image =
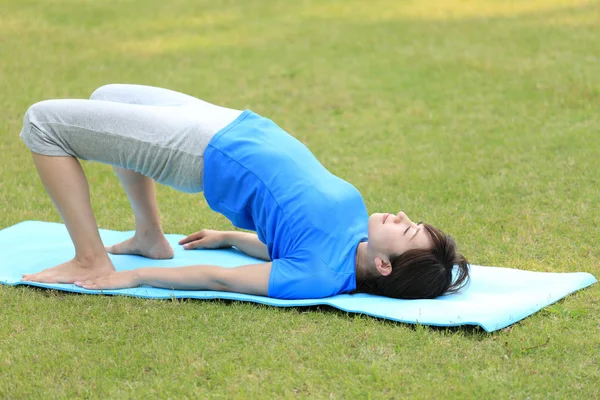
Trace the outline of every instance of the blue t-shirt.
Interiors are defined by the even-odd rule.
[[[330,173],[303,144],[268,119],[247,110],[212,138],[204,154],[204,194],[210,208],[224,215],[237,227],[257,232],[259,240],[266,244],[272,263],[268,289],[269,297],[285,299],[322,298],[354,290],[356,286],[355,277],[355,258],[358,244],[367,238],[368,214],[363,200],[357,189],[347,182]]]

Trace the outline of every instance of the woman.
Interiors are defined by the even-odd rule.
[[[116,84],[101,87],[93,93],[90,100],[50,100],[31,105],[25,116],[21,137],[30,149],[41,180],[64,221],[75,247],[76,255],[72,260],[37,273],[22,275],[25,282],[72,283],[87,289],[113,289],[149,285],[163,288],[229,291],[288,299],[326,297],[341,293],[361,291],[397,298],[432,298],[459,290],[468,280],[467,260],[457,252],[453,239],[429,225],[414,224],[404,213],[368,215],[360,194],[353,186],[328,172],[304,145],[269,120],[248,110],[240,111],[217,106],[171,90],[145,86]],[[174,254],[161,229],[153,180],[185,192],[203,192],[211,209],[224,215],[236,226],[256,233],[200,231],[180,241],[185,249],[234,247],[266,262],[232,268],[203,265],[174,268],[147,268],[116,272],[108,254],[135,254],[154,259],[171,259]],[[88,185],[78,159],[91,160],[113,165],[133,208],[137,230],[130,240],[104,248],[91,207]],[[453,278],[453,267],[456,263],[458,272]]]

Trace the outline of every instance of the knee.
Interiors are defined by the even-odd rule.
[[[38,129],[34,129],[34,122],[39,114],[39,107],[37,103],[29,107],[24,116],[22,129],[19,136],[28,147],[31,148],[32,143],[38,141],[40,133]]]
[[[46,100],[34,104],[28,108],[24,116],[22,130],[21,128],[20,137],[30,149],[36,144],[46,141],[46,136],[42,131],[46,121],[51,121],[55,112],[54,102],[57,100]]]
[[[23,125],[23,130],[31,130],[30,128],[33,126],[37,126],[37,122],[44,120],[44,115],[48,113],[49,107],[48,100],[33,104],[29,107],[24,116]]]
[[[110,101],[116,99],[121,91],[123,84],[107,84],[96,89],[90,96],[90,100],[99,100]]]
[[[24,119],[24,123],[38,125],[36,124],[53,121],[59,113],[62,107],[64,109],[64,100],[56,99],[46,100],[35,103],[29,107],[25,114]]]

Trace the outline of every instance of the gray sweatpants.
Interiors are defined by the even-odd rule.
[[[211,138],[240,115],[241,111],[217,106],[187,95],[166,89],[140,85],[112,84],[98,88],[91,96],[90,100],[82,99],[47,100],[32,105],[27,111],[20,136],[32,152],[50,156],[72,156],[85,160],[92,160],[138,172],[158,182],[185,192],[200,192],[203,188],[203,154]]]

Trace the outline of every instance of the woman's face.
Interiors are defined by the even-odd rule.
[[[432,239],[425,228],[411,221],[403,211],[397,214],[377,213],[370,215],[368,223],[368,237],[369,245],[376,256],[387,259],[392,255],[399,255],[409,250],[416,249],[431,249],[433,245]]]

